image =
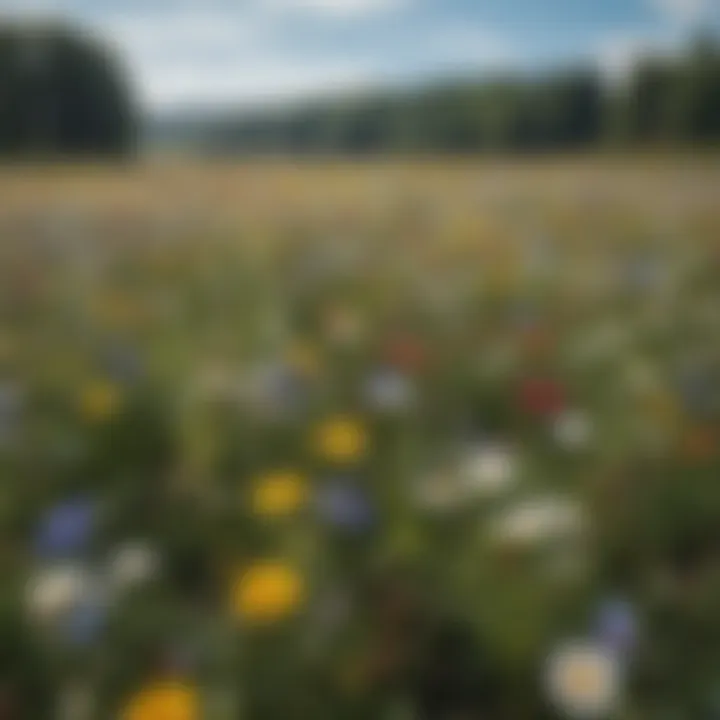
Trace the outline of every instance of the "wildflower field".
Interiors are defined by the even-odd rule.
[[[720,716],[720,172],[712,159],[672,158],[341,164],[267,164],[11,170],[0,172],[0,597],[0,718],[88,720],[478,719],[603,718],[622,720],[708,719]],[[453,618],[463,629],[453,647],[424,645],[427,617]],[[474,646],[472,662],[456,660],[464,642]]]

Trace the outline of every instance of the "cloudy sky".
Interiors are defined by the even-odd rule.
[[[0,12],[15,16],[49,13],[80,20],[85,26],[103,34],[119,47],[147,109],[156,112],[188,106],[248,105],[348,88],[469,71],[483,73],[498,67],[540,68],[582,58],[600,62],[606,70],[619,76],[637,54],[648,47],[671,51],[699,27],[720,28],[720,0],[0,0]]]

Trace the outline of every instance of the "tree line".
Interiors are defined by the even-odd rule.
[[[330,99],[293,108],[224,117],[192,128],[193,142],[209,152],[296,153],[470,152],[483,151],[535,152],[588,149],[612,143],[628,146],[710,144],[720,140],[720,47],[713,39],[697,39],[682,57],[647,57],[638,63],[621,84],[609,85],[596,68],[583,67],[532,78],[509,74],[479,81],[446,82],[414,92],[378,91],[349,99]]]
[[[619,85],[609,86],[594,67],[581,67],[533,77],[510,73],[480,80],[446,81],[417,90],[378,90],[350,98],[339,97],[281,109],[207,116],[189,122],[178,115],[169,123],[152,123],[142,128],[151,144],[171,138],[173,146],[212,153],[351,154],[434,152],[544,152],[589,149],[613,143],[623,146],[710,144],[720,141],[720,44],[708,37],[697,39],[683,56],[644,58]],[[80,30],[59,24],[49,25],[0,23],[0,157],[128,156],[135,150],[141,126],[138,112],[120,63],[109,49]]]

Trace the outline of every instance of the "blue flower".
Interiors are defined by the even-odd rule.
[[[596,632],[598,639],[610,649],[625,657],[633,654],[638,642],[638,624],[634,608],[629,601],[616,598],[605,602],[600,607],[596,623]]]
[[[319,489],[315,499],[316,510],[323,521],[333,527],[351,532],[363,532],[375,523],[375,511],[369,498],[362,488],[346,480],[329,482]]]
[[[76,556],[82,553],[90,542],[95,531],[97,511],[96,505],[92,500],[81,498],[61,503],[50,510],[41,521],[39,531],[36,537],[35,546],[36,553],[41,557],[58,559]]]

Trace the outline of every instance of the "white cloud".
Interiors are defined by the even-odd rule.
[[[362,85],[370,76],[367,62],[361,59],[334,56],[312,59],[288,51],[282,36],[283,19],[256,5],[246,4],[235,8],[187,6],[182,10],[169,13],[154,11],[97,18],[95,28],[116,45],[126,59],[140,101],[149,112],[163,111],[177,107],[216,107],[258,105]]]
[[[652,44],[646,38],[629,36],[614,36],[604,40],[601,44],[597,54],[597,59],[600,70],[605,78],[613,84],[619,84],[629,77],[637,63],[652,50]]]
[[[715,13],[720,9],[720,0],[645,0],[646,4],[656,12],[662,23],[651,30],[640,34],[617,33],[601,39],[596,54],[598,64],[605,77],[611,82],[622,83],[644,57],[673,57],[685,51],[688,37]]]
[[[372,69],[360,61],[316,63],[302,63],[289,58],[285,60],[257,58],[254,62],[238,61],[221,69],[212,62],[205,65],[194,63],[164,63],[146,68],[140,77],[139,88],[141,99],[150,111],[161,111],[175,107],[212,107],[273,104],[281,101],[319,95],[341,89],[359,88],[371,82],[374,76]]]
[[[345,18],[384,13],[398,10],[408,5],[410,0],[263,0],[264,7],[274,12],[309,12],[320,15]]]
[[[630,75],[636,66],[646,57],[671,57],[683,51],[682,38],[671,38],[658,36],[618,34],[609,36],[601,41],[596,53],[596,58],[598,66],[605,79],[612,84],[622,84]]]
[[[717,9],[718,5],[717,0],[648,0],[653,8],[657,11],[665,18],[675,24],[682,26],[692,26],[697,24],[703,20],[712,9]]]
[[[258,41],[262,28],[253,16],[209,9],[205,10],[189,10],[171,13],[139,14],[102,18],[97,24],[97,29],[134,59],[180,54],[186,56],[210,50],[220,50],[224,47],[236,49]]]

